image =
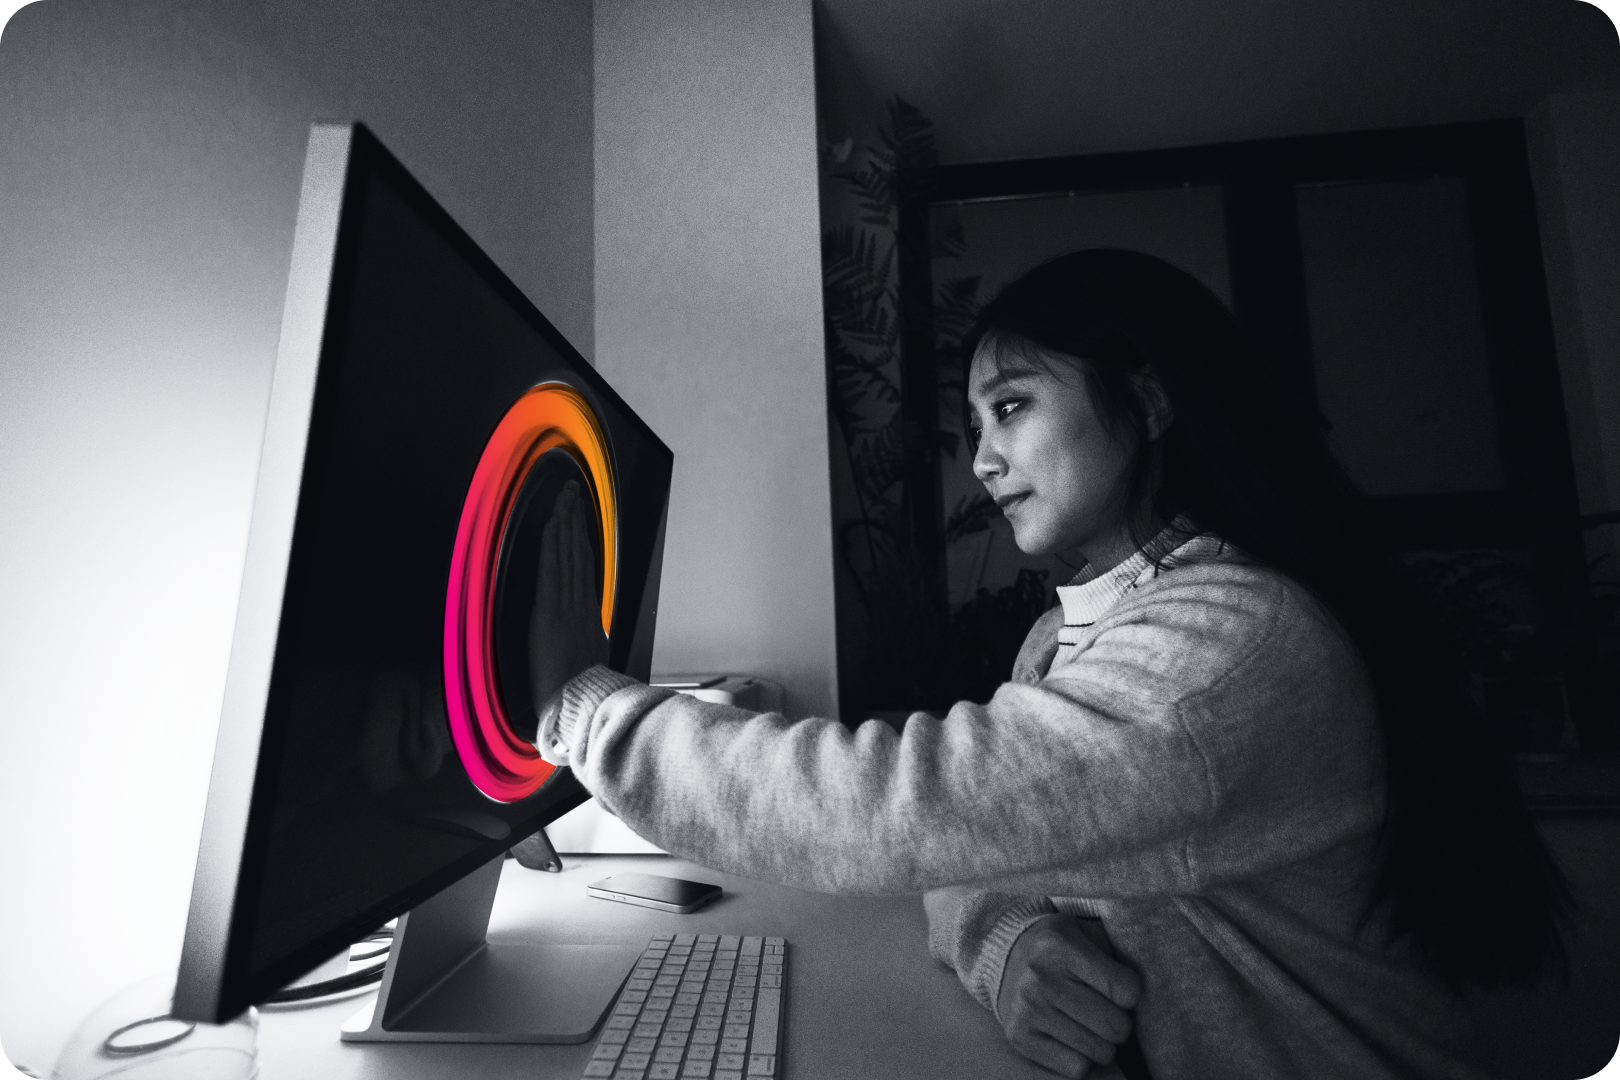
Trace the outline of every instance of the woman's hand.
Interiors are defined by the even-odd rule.
[[[1129,1037],[1132,1025],[1129,1010],[1135,1007],[1141,992],[1139,975],[1110,957],[1105,949],[1086,935],[1083,919],[1063,914],[1046,915],[1023,932],[1009,953],[998,995],[997,1013],[1008,1039],[1017,1052],[1054,1073],[1077,1080],[1088,1075],[1093,1065],[1106,1065],[1114,1059],[1115,1047]]]
[[[597,593],[594,560],[587,529],[586,510],[577,482],[570,481],[559,495],[542,535],[538,581],[530,622],[529,645],[530,673],[536,711],[543,712],[547,702],[569,679],[593,665],[608,661],[608,640],[602,629],[600,598]]]

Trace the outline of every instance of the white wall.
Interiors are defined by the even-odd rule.
[[[0,39],[0,864],[0,1039],[12,1060],[48,1068],[73,1023],[114,990],[177,961],[223,680],[288,259],[307,123],[314,118],[363,118],[587,354],[593,329],[590,5],[587,0],[487,0],[474,17],[430,0],[283,0],[272,7],[221,0],[45,0],[19,11]]]
[[[675,471],[653,665],[663,672],[721,670],[748,672],[783,684],[789,713],[833,715],[837,702],[825,374],[820,303],[819,230],[810,0],[615,0],[596,7],[596,351],[598,368],[675,451]]]

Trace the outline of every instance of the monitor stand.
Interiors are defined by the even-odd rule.
[[[489,942],[485,935],[504,860],[497,858],[401,917],[377,998],[343,1025],[341,1039],[347,1042],[582,1043],[594,1036],[644,943],[614,949],[603,944]]]

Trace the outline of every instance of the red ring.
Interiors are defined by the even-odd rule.
[[[485,446],[466,496],[453,549],[445,609],[444,654],[447,713],[454,745],[471,780],[482,793],[498,802],[515,802],[535,792],[554,770],[532,745],[513,732],[500,690],[495,657],[495,590],[500,548],[518,492],[536,462],[545,452],[559,447],[571,455],[586,477],[602,534],[603,575],[602,626],[610,634],[616,570],[616,499],[610,457],[603,428],[584,396],[567,384],[552,382],[531,388],[508,409]]]

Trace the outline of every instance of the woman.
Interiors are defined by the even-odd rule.
[[[669,850],[723,870],[822,891],[928,891],[932,949],[1001,1020],[1016,1048],[1056,1072],[1079,1077],[1124,1038],[1121,1009],[1133,1006],[1141,1051],[1154,1077],[1476,1077],[1459,988],[1528,978],[1559,947],[1555,918],[1564,889],[1502,765],[1482,745],[1468,700],[1447,677],[1417,614],[1359,526],[1353,492],[1300,407],[1247,365],[1235,323],[1206,288],[1166,263],[1133,252],[1084,251],[1046,263],[1006,288],[983,312],[972,345],[966,396],[976,473],[1006,514],[1025,553],[1075,552],[1087,568],[1029,635],[1012,676],[987,705],[960,703],[941,721],[918,713],[898,735],[883,725],[788,720],[699,704],[593,666],[561,687],[546,704],[541,743],[633,829]],[[588,621],[590,583],[554,532],[549,580],[575,583],[538,601],[536,628]],[[569,654],[562,640],[547,687],[598,657]],[[1140,976],[1140,987],[1100,955],[1104,946]]]

